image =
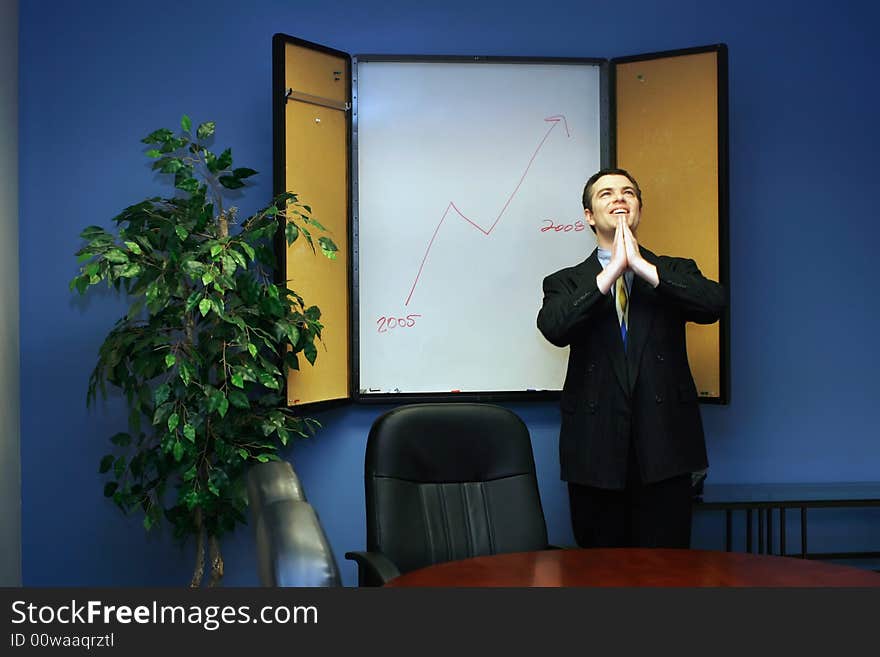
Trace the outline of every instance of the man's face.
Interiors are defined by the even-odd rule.
[[[589,224],[595,227],[600,244],[604,248],[609,248],[613,240],[619,217],[623,216],[634,235],[640,220],[640,203],[637,197],[635,186],[626,176],[615,174],[601,176],[592,187],[591,194],[591,200],[592,210],[583,210]]]

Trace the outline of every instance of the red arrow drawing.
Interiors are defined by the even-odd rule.
[[[565,115],[557,115],[544,118],[544,121],[552,124],[539,143],[515,187],[504,204],[495,220],[487,230],[460,211],[453,201],[449,202],[436,228],[428,245],[412,287],[404,305],[408,305],[413,295],[434,242],[451,208],[462,219],[486,236],[490,235],[501,219],[523,182],[531,166],[550,134],[559,122],[563,122],[567,137],[571,137]]]

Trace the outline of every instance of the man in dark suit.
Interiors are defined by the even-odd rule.
[[[581,547],[689,547],[691,527],[691,474],[708,466],[697,393],[687,358],[685,328],[687,321],[708,324],[718,320],[727,302],[724,287],[702,276],[694,260],[656,255],[638,244],[635,238],[642,211],[641,191],[635,179],[623,169],[601,170],[588,180],[583,193],[584,216],[596,234],[598,247],[584,262],[549,275],[543,282],[544,300],[536,322],[543,335],[555,346],[571,346],[561,402],[560,458],[562,479],[568,482],[572,523],[576,540]]]

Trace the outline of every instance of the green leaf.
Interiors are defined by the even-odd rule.
[[[330,238],[324,237],[320,237],[318,241],[322,251],[323,255],[332,260],[336,259],[338,250],[334,242]]]
[[[131,241],[125,241],[124,243],[133,254],[142,255],[142,250],[139,244],[135,242]]]
[[[171,390],[170,386],[167,384],[160,384],[156,389],[154,393],[154,403],[157,407],[164,402],[169,398]]]
[[[190,193],[194,193],[198,190],[199,186],[198,180],[192,177],[188,177],[175,184],[176,188]],[[221,182],[222,185],[222,179]]]
[[[303,352],[306,358],[311,365],[314,365],[317,357],[317,350],[313,342],[307,342],[303,348]]]
[[[175,227],[175,232],[180,240],[185,241],[189,234],[187,230],[183,226],[177,225]]]
[[[155,523],[154,518],[150,515],[145,515],[143,519],[143,525],[146,531],[150,531]]]
[[[140,452],[133,457],[130,463],[129,467],[131,474],[137,477],[141,476],[143,472],[143,463],[148,452]]]
[[[149,149],[146,153],[147,156],[151,158],[157,158],[161,157],[162,154],[160,150],[156,149]]]
[[[287,337],[291,344],[291,345],[296,346],[300,338],[300,332],[298,328],[294,325],[286,322],[279,322],[278,324],[281,329]]]
[[[174,443],[172,450],[174,459],[177,462],[181,461],[184,453],[184,445],[178,441]]]
[[[124,264],[129,262],[128,256],[122,249],[114,248],[107,251],[104,255],[105,259],[115,264]]]
[[[107,235],[106,231],[103,227],[95,225],[90,225],[81,231],[80,236],[83,239],[90,241],[98,237],[103,235]]]
[[[221,417],[225,417],[228,410],[229,404],[229,400],[224,396],[219,400],[218,407],[218,412]]]
[[[143,270],[141,266],[135,263],[131,263],[119,267],[116,273],[118,277],[123,278],[133,278],[139,275]]]
[[[199,504],[200,497],[197,491],[191,489],[184,497],[184,501],[186,505],[188,511],[192,511],[193,508]]]
[[[325,231],[329,232],[326,227],[325,227],[319,222],[312,217],[308,217],[307,222],[308,223],[324,231]]]
[[[176,356],[172,353],[170,353],[165,355],[165,363],[167,368],[170,368],[174,366],[176,362]]]
[[[85,276],[75,278],[72,282],[75,286],[79,294],[83,294],[86,290],[90,282],[89,278]]]
[[[168,428],[169,432],[174,432],[179,424],[179,413],[172,413],[169,417],[167,423]]]
[[[103,474],[109,471],[112,466],[115,459],[114,455],[110,454],[106,454],[101,460],[99,468],[99,473]]]
[[[192,311],[198,304],[202,297],[202,291],[196,290],[190,294],[186,302],[185,311],[188,313]]]
[[[217,158],[215,154],[211,152],[206,150],[204,155],[206,164],[208,169],[210,173],[215,174],[218,172],[217,162]]]
[[[192,123],[190,117],[184,113],[181,120],[181,127],[183,131],[189,133],[192,128]]]
[[[141,140],[144,143],[163,143],[173,138],[173,134],[168,128],[163,128],[150,133],[151,134]]]
[[[159,168],[160,173],[175,174],[179,171],[184,168],[184,164],[179,158],[170,158],[163,162]],[[161,163],[157,163],[157,165]]]
[[[254,175],[258,173],[257,171],[246,167],[238,168],[233,170],[232,175],[239,179],[243,179]]]
[[[189,385],[195,373],[191,365],[185,359],[181,359],[179,367],[179,375],[185,387]]]
[[[240,448],[236,451],[242,460],[247,460],[249,456],[249,454],[246,449]]]
[[[295,242],[299,235],[299,230],[295,224],[291,223],[287,223],[285,229],[285,233],[288,246],[289,246]]]
[[[129,433],[120,432],[111,437],[110,440],[112,443],[118,446],[128,446],[131,442],[131,437]]]
[[[222,244],[213,244],[210,249],[210,254],[212,258],[215,258],[218,254],[222,252],[224,248]]]
[[[215,274],[213,270],[208,270],[202,275],[201,280],[203,285],[207,286],[215,280]]]
[[[254,249],[250,245],[245,242],[240,242],[241,247],[245,252],[250,260],[253,261],[255,258],[255,253]]]
[[[267,463],[270,459],[267,455],[263,454],[256,456],[256,460],[261,463]]]
[[[210,299],[204,298],[199,303],[199,309],[203,317],[206,316],[213,306]]]
[[[251,407],[248,397],[241,390],[230,390],[228,394],[228,398],[232,405],[242,409]]]
[[[191,424],[188,423],[183,426],[183,433],[187,440],[193,443],[195,442],[195,438],[196,434],[195,429]]]
[[[244,382],[243,375],[239,372],[235,372],[231,377],[231,384],[239,388],[244,388]]]
[[[267,372],[262,370],[257,370],[256,374],[259,381],[264,387],[276,390],[280,388],[278,381],[271,374]]]
[[[244,183],[239,179],[234,176],[230,175],[225,175],[219,177],[220,184],[228,189],[238,189],[244,187]]]
[[[105,484],[103,493],[105,497],[112,497],[118,488],[118,482],[109,482]]]
[[[120,456],[114,461],[113,467],[114,473],[117,479],[121,478],[125,470],[126,463],[124,457]]]
[[[213,413],[218,409],[221,397],[223,399],[223,394],[213,386],[207,385],[204,388],[205,394],[207,398],[207,409],[209,413]]]
[[[229,254],[227,253],[222,256],[222,260],[223,272],[228,276],[233,275],[236,270],[237,266],[237,261]]]
[[[204,139],[214,134],[215,128],[215,122],[204,122],[198,126],[197,131],[197,137],[200,139]]]
[[[229,249],[228,252],[229,254],[242,269],[247,269],[247,262],[244,257],[241,253],[234,249]]]
[[[187,259],[181,263],[181,269],[187,273],[193,280],[200,278],[206,269],[206,266],[197,260]],[[197,290],[197,294],[201,294],[201,292]]]
[[[221,154],[217,159],[217,163],[218,171],[224,170],[230,167],[232,163],[232,156],[231,149],[227,148]]]
[[[248,343],[247,347],[248,351],[253,358],[256,358],[257,354],[257,347],[252,343]]]
[[[158,407],[157,407],[152,420],[152,425],[160,425],[170,412],[173,405],[170,403],[165,403]]]

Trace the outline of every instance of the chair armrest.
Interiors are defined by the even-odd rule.
[[[358,580],[359,586],[380,586],[400,575],[400,571],[394,563],[383,554],[378,552],[352,551],[344,554],[346,559],[355,561],[358,565],[359,576]]]

